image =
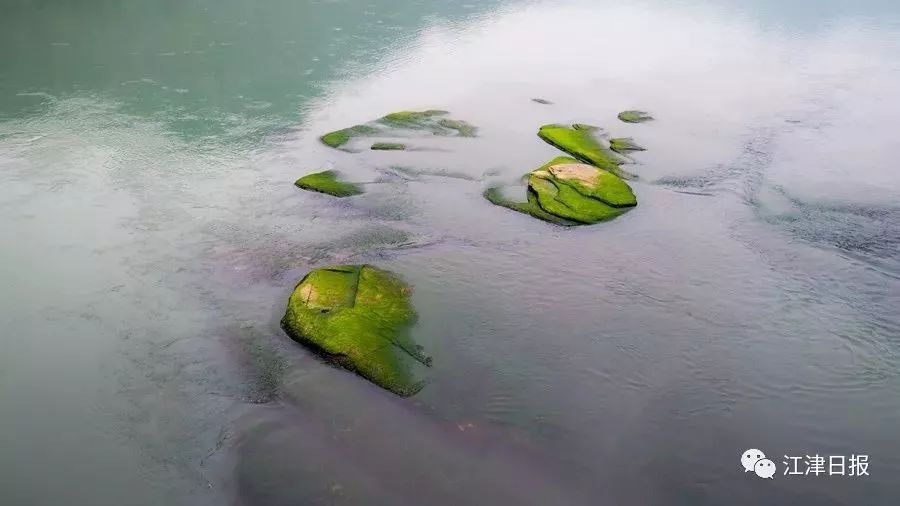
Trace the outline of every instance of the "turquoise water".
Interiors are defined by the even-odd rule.
[[[558,2],[78,2],[6,2],[0,9],[0,233],[0,491],[5,505],[249,504],[892,504],[898,500],[900,345],[900,177],[895,167],[900,109],[900,11],[890,2],[571,2]],[[309,268],[337,262],[370,262],[395,270],[412,284],[420,319],[413,333],[435,359],[429,386],[412,399],[399,399],[320,361],[285,337],[278,325],[289,290]],[[493,206],[480,197],[486,185],[509,182],[556,154],[534,132],[549,122],[586,122],[637,140],[649,150],[636,155],[638,209],[610,223],[566,231]],[[482,128],[477,139],[418,139],[412,152],[347,154],[320,145],[317,135],[393,111],[442,107]],[[783,455],[870,455],[870,477],[782,477]],[[336,167],[369,189],[363,197],[337,201],[292,187],[300,174]],[[763,449],[780,468],[772,482],[744,474],[738,456],[750,447]],[[615,121],[618,110],[647,108],[658,120],[631,126]]]

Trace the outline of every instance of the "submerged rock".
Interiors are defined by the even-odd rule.
[[[477,133],[477,127],[467,122],[460,120],[456,120],[448,118],[445,118],[438,121],[439,126],[452,130],[456,130],[458,132],[458,136],[463,137],[475,137]]]
[[[354,138],[369,137],[400,137],[409,136],[411,132],[428,132],[434,135],[443,136],[475,137],[477,132],[476,127],[464,121],[447,117],[449,111],[437,110],[427,110],[423,111],[399,111],[384,116],[371,122],[327,133],[320,138],[323,143],[333,148],[341,149]]]
[[[405,150],[407,145],[400,143],[377,142],[377,143],[372,144],[371,149],[374,150]]]
[[[380,124],[395,128],[414,130],[433,130],[437,125],[436,117],[446,116],[450,112],[442,110],[427,110],[425,111],[402,111],[391,113],[377,120]]]
[[[635,143],[632,138],[612,138],[610,141],[610,149],[620,154],[625,154],[634,151],[645,151],[645,148]]]
[[[409,300],[410,289],[394,274],[368,265],[346,265],[316,269],[305,276],[291,295],[281,324],[288,335],[296,341],[309,347],[331,361],[366,378],[376,384],[401,396],[413,395],[425,385],[416,373],[423,367],[431,365],[431,358],[425,356],[408,334],[409,328],[415,319],[416,314]]]
[[[543,140],[583,162],[590,164],[610,172],[622,178],[631,179],[636,177],[619,167],[626,161],[602,142],[597,136],[603,131],[595,126],[583,124],[575,124],[571,126],[554,124],[541,126],[537,134]]]
[[[618,117],[621,121],[629,123],[640,123],[653,120],[654,118],[648,113],[643,111],[633,110],[627,110],[629,111],[624,111],[618,114]]]
[[[313,173],[300,178],[294,184],[303,189],[331,195],[338,197],[345,197],[362,194],[364,192],[361,186],[355,183],[343,182],[338,179],[338,173],[329,169],[328,171]]]
[[[622,214],[637,204],[636,198],[628,184],[612,172],[581,163],[576,159],[568,157],[557,157],[541,167],[526,175],[527,187],[527,202],[517,202],[504,197],[500,188],[492,187],[485,191],[484,197],[495,204],[528,214],[543,220],[566,226],[594,223],[611,219]]]

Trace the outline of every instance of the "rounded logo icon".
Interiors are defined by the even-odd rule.
[[[759,477],[764,478],[772,479],[776,471],[776,467],[773,461],[764,458],[757,461],[754,466],[754,471]]]
[[[742,454],[741,458],[741,462],[746,472],[753,472],[755,469],[755,464],[762,459],[766,458],[765,454],[761,450],[755,449],[748,449]]]

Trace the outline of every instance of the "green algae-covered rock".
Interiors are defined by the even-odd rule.
[[[371,149],[374,150],[405,150],[407,145],[400,143],[377,142],[377,143],[372,144]]]
[[[635,151],[643,151],[646,149],[635,143],[632,138],[612,138],[610,141],[610,149],[620,154],[624,154]]]
[[[323,143],[333,148],[338,148],[349,142],[352,138],[359,137],[373,136],[380,132],[377,128],[367,125],[357,125],[355,126],[327,133],[320,138]]]
[[[618,113],[618,117],[621,121],[629,123],[640,123],[653,120],[654,118],[648,113],[643,111],[635,110],[629,110]]]
[[[637,204],[636,198],[627,183],[611,172],[589,165],[581,163],[576,159],[568,157],[557,157],[546,164],[526,175],[527,186],[527,202],[517,202],[504,198],[499,188],[489,188],[483,195],[492,203],[534,216],[540,219],[562,225],[590,224],[611,219],[622,214]]]
[[[362,194],[364,189],[359,185],[338,180],[338,174],[334,171],[329,170],[324,172],[313,173],[300,178],[294,184],[303,189],[327,194],[339,197],[345,197]]]
[[[627,179],[631,179],[635,177],[619,167],[626,161],[607,146],[597,135],[602,132],[598,127],[582,124],[576,124],[571,126],[552,124],[539,127],[538,136],[548,143],[585,163],[590,164]]]
[[[410,289],[394,274],[368,265],[345,265],[315,269],[304,277],[291,295],[281,325],[291,338],[311,348],[329,360],[357,373],[376,384],[401,396],[413,395],[425,385],[417,373],[431,362],[409,336],[407,331],[417,316],[409,300]]]
[[[610,219],[622,214],[624,208],[636,206],[636,200],[630,188],[625,182],[610,172],[586,164],[570,163],[550,166],[547,170],[539,170],[531,173],[529,177],[529,187],[536,193],[540,207],[551,214],[573,221],[584,223],[593,223]]]
[[[389,114],[370,122],[327,133],[320,138],[323,143],[333,148],[344,149],[347,143],[355,138],[372,137],[406,137],[416,132],[424,132],[439,136],[475,137],[477,132],[476,127],[464,121],[447,117],[450,112],[441,110],[426,110],[424,111],[400,111]]]

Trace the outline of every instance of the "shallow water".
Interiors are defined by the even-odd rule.
[[[890,2],[472,2],[367,2],[7,2],[0,10],[0,191],[0,325],[0,489],[4,504],[647,504],[895,504],[900,496],[900,400],[900,177],[895,166],[900,115],[900,10]],[[287,339],[277,326],[287,295],[308,268],[336,262],[371,262],[399,272],[415,287],[416,337],[435,358],[428,387],[412,399],[399,399],[320,361]],[[561,229],[491,205],[480,197],[486,185],[513,181],[557,152],[534,136],[538,125],[553,122],[596,123],[617,136],[632,136],[649,150],[634,155],[638,207],[615,221],[592,227]],[[477,139],[411,139],[416,151],[348,154],[318,144],[317,135],[398,109],[444,108],[482,128]],[[870,455],[869,477],[781,476],[783,455]],[[367,195],[345,200],[299,191],[291,183],[306,172],[334,167],[367,185]],[[749,447],[763,449],[780,469],[773,481],[743,473],[738,455]],[[615,113],[633,108],[650,110],[658,120],[640,126],[619,123]]]

